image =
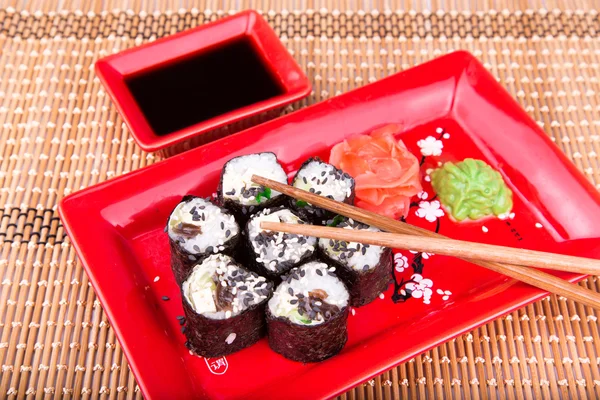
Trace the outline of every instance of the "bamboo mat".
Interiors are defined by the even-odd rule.
[[[600,147],[599,21],[596,1],[407,1],[312,0],[262,1],[41,1],[0,0],[0,364],[0,398],[132,398],[141,396],[116,338],[55,212],[58,199],[69,193],[156,162],[160,156],[142,152],[130,137],[92,69],[97,58],[208,21],[242,8],[261,10],[313,82],[314,93],[295,108],[320,101],[456,49],[467,49],[477,56],[590,180],[600,185],[598,158]],[[600,398],[600,338],[596,312],[579,304],[551,296],[423,354],[340,396],[344,399],[439,398],[487,399]],[[580,284],[600,291],[600,284],[593,276]]]

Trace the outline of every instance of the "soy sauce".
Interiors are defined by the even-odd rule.
[[[248,38],[238,40],[210,51],[195,55],[164,67],[127,78],[126,83],[154,132],[158,135],[166,135],[181,129],[257,102],[269,99],[283,93],[283,89],[270,73]]]

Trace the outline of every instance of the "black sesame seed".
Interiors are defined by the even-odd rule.
[[[185,316],[176,316],[176,319],[179,320],[185,320]]]
[[[188,259],[192,261],[196,261],[196,257],[193,255],[188,255]]]
[[[298,293],[296,297],[300,298],[298,299],[303,299],[304,297],[305,296],[301,293]]]
[[[300,276],[303,277],[305,276],[305,271],[303,270],[300,271]]]
[[[165,226],[164,230],[162,231],[167,232],[168,230],[168,226]]]
[[[213,246],[208,246],[210,247],[207,247],[205,252],[208,253],[212,253],[213,251]]]
[[[333,277],[337,277],[336,276],[333,272],[329,271],[328,270],[327,274]]]
[[[179,325],[182,326],[185,324],[185,320],[179,320]]]
[[[185,330],[185,328],[187,327],[183,326],[182,325],[181,331],[180,329],[181,333],[185,333],[186,328]]]
[[[305,184],[308,184],[306,177],[303,177],[303,180]]]
[[[366,247],[363,246],[361,250],[361,252],[364,256],[366,253]]]
[[[225,229],[224,228],[224,222],[222,221],[220,225],[221,226],[221,230]]]
[[[292,296],[294,295],[294,292],[292,288],[290,286],[288,289],[288,293]]]
[[[294,305],[298,303],[298,300],[296,299],[292,299],[290,302],[290,304]]]
[[[326,172],[327,171],[323,171],[321,174],[321,176],[325,176]]]
[[[198,245],[193,245],[193,249],[198,252],[200,252],[200,249]]]
[[[167,296],[162,296],[162,300],[165,301],[167,301],[171,299]]]
[[[315,190],[314,188],[310,188],[309,190],[312,194],[313,192],[314,194]]]
[[[317,269],[316,272],[319,276],[323,276],[323,274],[321,270],[319,269]]]
[[[363,271],[367,271],[369,269],[369,265],[364,265],[363,267]]]
[[[247,290],[247,286],[245,285],[243,285],[238,288],[241,290]]]
[[[227,230],[226,233],[226,238],[227,238],[231,235],[231,231],[229,230]]]

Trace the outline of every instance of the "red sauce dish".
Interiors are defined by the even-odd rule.
[[[166,157],[223,137],[278,116],[284,106],[307,96],[312,89],[308,79],[267,22],[257,12],[249,10],[100,59],[95,65],[96,72],[139,146],[149,152],[159,151]]]

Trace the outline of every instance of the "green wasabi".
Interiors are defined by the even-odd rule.
[[[505,183],[500,173],[482,160],[468,158],[458,163],[448,162],[431,173],[431,183],[445,209],[458,221],[462,221],[466,219],[477,220],[492,215],[498,216],[509,213],[513,205],[512,192]]]

